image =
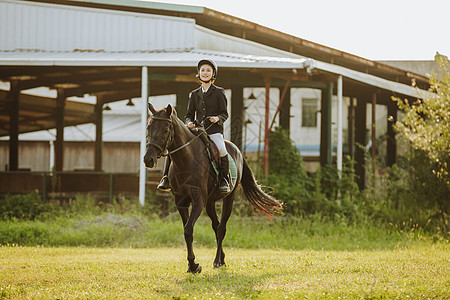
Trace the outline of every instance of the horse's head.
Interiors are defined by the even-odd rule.
[[[173,132],[172,117],[173,109],[170,103],[167,107],[160,110],[155,110],[151,103],[147,104],[151,114],[147,126],[147,146],[146,153],[144,157],[144,162],[146,167],[151,168],[156,164],[157,159],[163,155],[166,151],[173,137]]]

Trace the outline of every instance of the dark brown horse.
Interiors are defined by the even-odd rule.
[[[169,178],[176,205],[184,225],[184,235],[187,247],[188,272],[195,273],[201,272],[201,266],[195,262],[195,257],[192,246],[194,225],[204,206],[212,222],[212,227],[215,232],[217,244],[217,251],[213,267],[219,267],[225,265],[225,255],[222,248],[222,244],[226,231],[226,225],[231,213],[236,190],[240,183],[247,198],[254,208],[270,218],[277,213],[281,213],[282,203],[261,190],[255,179],[251,170],[239,150],[233,143],[226,141],[227,150],[235,164],[236,170],[231,190],[227,195],[215,191],[217,178],[209,159],[204,142],[190,131],[181,120],[177,118],[175,110],[169,105],[157,112],[150,103],[149,108],[151,115],[147,128],[147,150],[143,160],[147,168],[152,168],[156,163],[157,159],[163,155],[169,155],[172,161],[169,171]],[[220,222],[216,213],[215,202],[224,199]],[[189,206],[193,207],[189,213]]]

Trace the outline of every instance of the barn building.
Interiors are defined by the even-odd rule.
[[[367,145],[369,140],[376,144],[377,130],[366,130],[382,123],[386,132],[386,165],[392,165],[396,159],[396,142],[389,116],[396,120],[397,108],[391,100],[392,95],[413,99],[423,96],[430,85],[426,76],[385,63],[369,60],[203,7],[125,0],[52,0],[34,1],[0,0],[0,138],[0,162],[4,169],[0,174],[0,192],[25,192],[38,188],[45,194],[50,190],[59,194],[81,191],[107,190],[110,195],[121,192],[136,193],[139,185],[141,202],[145,193],[146,172],[141,159],[145,146],[146,103],[150,100],[162,104],[172,101],[181,117],[185,115],[189,92],[198,86],[195,76],[196,62],[205,56],[214,59],[219,66],[218,85],[227,89],[230,116],[226,136],[244,151],[253,152],[260,148],[267,172],[268,133],[276,125],[290,130],[291,136],[305,157],[317,157],[321,164],[336,163],[341,169],[345,152],[355,159],[360,188],[364,187],[364,151],[355,144]],[[132,127],[130,122],[137,113],[140,117]],[[51,165],[55,167],[51,181],[48,177]],[[42,139],[43,130],[50,137]],[[89,162],[76,161],[81,157]]]

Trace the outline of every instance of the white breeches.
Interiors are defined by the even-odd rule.
[[[210,138],[215,144],[218,148],[220,156],[221,157],[222,157],[228,154],[225,144],[223,136],[221,133],[216,133],[209,135]]]

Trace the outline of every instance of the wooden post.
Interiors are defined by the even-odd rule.
[[[337,120],[337,151],[336,155],[337,169],[339,172],[339,176],[342,170],[343,156],[343,122],[342,118],[343,96],[343,79],[342,75],[338,75],[337,86],[337,91],[338,105],[337,109],[338,113]]]
[[[18,155],[19,142],[18,138],[19,132],[19,106],[20,90],[17,81],[12,81],[10,91],[8,94],[9,102],[9,109],[10,113],[9,120],[9,170],[14,171],[18,170]]]
[[[264,134],[264,146],[263,167],[264,175],[267,175],[269,172],[269,138],[270,132],[269,127],[270,99],[270,88],[271,84],[270,77],[266,77],[265,80],[265,118],[264,129],[265,127]]]
[[[277,116],[280,111],[286,95],[287,94],[287,90],[289,90],[289,85],[291,81],[290,79],[286,81],[286,82],[282,92],[281,92],[279,101],[279,105],[278,105],[272,120],[269,127],[269,131],[272,131],[273,126],[275,122]]]
[[[374,194],[375,194],[375,190],[376,182],[375,183],[376,177],[376,146],[377,148],[376,141],[376,111],[377,95],[375,91],[372,95],[372,104],[371,125],[371,129],[372,127],[371,134],[371,138],[372,146],[371,150],[372,166],[372,170]]]
[[[231,127],[231,140],[242,152],[243,136],[243,132],[244,116],[244,112],[243,105],[244,107],[243,94],[243,86],[232,86],[231,91],[232,89],[231,104],[231,123],[230,121]]]
[[[331,81],[326,89],[322,89],[321,102],[321,125],[320,148],[320,162],[322,166],[329,164],[331,164],[332,159],[331,130],[331,103],[333,92],[333,84]]]
[[[387,129],[387,154],[386,152],[387,157],[386,158],[387,166],[392,167],[396,162],[396,156],[397,148],[396,139],[396,135],[393,127],[397,121],[397,116],[398,108],[396,102],[389,100],[387,106],[388,110]]]
[[[189,99],[190,87],[189,83],[182,82],[177,83],[176,100],[176,109],[178,117],[184,122],[187,111],[188,101]]]
[[[64,124],[65,104],[65,100],[66,100],[63,89],[57,89],[56,110],[56,130],[55,153],[55,171],[59,172],[63,171],[64,151],[64,147],[63,145],[64,139]]]
[[[350,104],[348,108],[348,138],[349,154],[352,160],[354,159],[354,145],[355,141],[354,132],[354,103],[355,99],[351,97],[350,98]]]
[[[103,143],[102,135],[103,129],[103,101],[98,99],[97,98],[97,102],[94,108],[95,112],[96,137],[95,144],[95,155],[94,159],[95,163],[95,171],[101,172],[102,170],[102,165]]]
[[[360,98],[357,99],[357,104],[355,108],[355,141],[357,145],[355,148],[355,161],[356,163],[355,168],[355,172],[357,176],[357,183],[360,189],[361,190],[365,188],[365,151],[362,147],[366,146],[366,101]]]
[[[288,130],[290,130],[290,118],[291,98],[291,92],[290,88],[286,88],[285,93],[284,99],[282,102],[281,99],[282,99],[280,96],[280,102],[281,100],[280,106],[279,119],[279,124],[281,128]],[[281,96],[283,94],[282,89],[283,88],[280,88],[280,92]]]

